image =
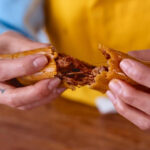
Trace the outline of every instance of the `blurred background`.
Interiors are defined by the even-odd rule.
[[[74,1],[66,0],[12,0],[0,0],[0,33],[10,30],[18,32],[33,40],[48,43],[52,43],[60,52],[64,52],[82,60],[95,64],[100,64],[104,63],[104,59],[98,52],[97,45],[101,43],[118,50],[126,52],[130,50],[143,49],[149,48],[150,44],[149,37],[146,33],[150,30],[149,26],[150,22],[149,18],[150,14],[149,8],[150,4],[149,0],[142,1],[138,0],[78,0]],[[86,87],[75,90],[75,91],[67,90],[62,96],[50,104],[28,111],[20,111],[0,105],[0,149],[7,150],[81,150],[97,150],[101,149],[108,150],[147,150],[150,146],[150,133],[141,131],[136,127],[116,113],[112,105],[106,96],[97,91],[93,91]]]

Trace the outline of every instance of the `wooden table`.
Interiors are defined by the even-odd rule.
[[[104,116],[100,115],[98,111],[94,108],[83,105],[65,100],[57,100],[50,105],[38,108],[31,111],[22,111],[14,110],[4,106],[0,106],[0,150],[150,150],[150,133],[146,132],[145,133],[136,128],[136,127],[118,115],[108,115]]]

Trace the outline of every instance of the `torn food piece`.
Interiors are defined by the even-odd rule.
[[[99,45],[99,49],[103,54],[107,60],[107,66],[108,70],[107,71],[103,71],[99,74],[97,74],[95,78],[95,82],[91,85],[89,86],[92,88],[96,90],[100,91],[104,93],[110,88],[108,86],[109,82],[113,79],[119,79],[128,83],[134,87],[138,89],[143,91],[150,92],[150,88],[144,87],[146,86],[141,85],[130,78],[121,70],[120,66],[120,62],[124,59],[132,59],[144,64],[144,65],[148,65],[146,66],[150,67],[150,63],[147,63],[136,59],[132,57],[125,53],[115,50],[108,48],[103,45]]]
[[[127,54],[111,49],[108,48],[100,45],[99,49],[107,60],[107,65],[105,66],[97,66],[91,65],[79,60],[67,55],[58,53],[56,52],[54,47],[53,46],[47,47],[49,48],[44,48],[28,51],[12,54],[0,55],[0,59],[14,59],[29,55],[37,54],[41,54],[45,55],[49,59],[49,63],[39,72],[30,75],[17,78],[18,81],[23,85],[28,85],[33,84],[41,80],[56,77],[60,78],[65,87],[73,89],[73,87],[78,87],[87,85],[91,88],[99,91],[104,93],[105,92],[109,89],[108,86],[109,82],[113,79],[119,79],[124,81],[130,84],[138,89],[145,91],[150,92],[150,89],[137,83],[131,79],[127,76],[125,74],[120,68],[119,64],[120,64],[121,60],[128,58],[136,60],[136,59],[132,57]],[[144,62],[140,61],[142,63],[148,66],[150,66],[150,65]]]
[[[96,67],[92,65],[90,65],[86,63],[74,58],[70,56],[68,56],[64,54],[59,54],[57,60],[56,58],[56,62],[57,70],[58,72],[56,76],[58,77],[68,84],[68,85],[73,86],[79,86],[90,85],[94,83],[95,82],[94,78],[95,80],[96,75],[101,73],[103,70],[107,71],[107,68],[105,67]]]

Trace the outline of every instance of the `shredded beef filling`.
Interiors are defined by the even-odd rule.
[[[83,86],[86,85],[92,85],[90,84],[94,83],[94,78],[95,78],[97,74],[99,74],[103,71],[108,71],[108,68],[106,67],[96,67],[83,62],[76,59],[72,57],[64,55],[65,54],[59,54],[58,58],[56,59],[57,67],[58,74],[57,75],[58,77],[66,82],[70,85],[76,86],[79,85]]]

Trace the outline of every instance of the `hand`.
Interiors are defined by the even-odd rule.
[[[150,128],[150,93],[147,93],[136,89],[130,85],[122,81],[118,80],[115,79],[110,82],[109,86],[110,90],[108,92],[107,90],[107,95],[113,103],[116,109],[120,114],[133,123],[141,129],[144,130],[149,130]],[[123,70],[125,74],[138,83],[147,87],[150,88],[150,68],[136,61],[129,59],[124,59],[120,64],[121,69]],[[145,50],[147,51],[130,52],[130,55],[134,56],[139,59],[147,61],[149,60],[150,62],[150,50]]]
[[[4,104],[9,106],[23,110],[28,109],[30,109],[47,103],[58,97],[65,89],[64,88],[60,88],[59,85],[61,81],[57,78],[44,80],[39,82],[34,85],[29,86],[25,87],[17,88],[11,85],[8,85],[6,82],[14,78],[15,78],[31,74],[40,71],[48,62],[47,58],[45,56],[41,55],[30,55],[32,56],[28,56],[21,58],[20,58],[13,60],[0,60],[0,104]],[[48,44],[44,44],[32,41],[17,33],[11,31],[0,35],[0,53],[12,53],[20,51],[23,51],[31,49],[46,47],[48,46]]]

